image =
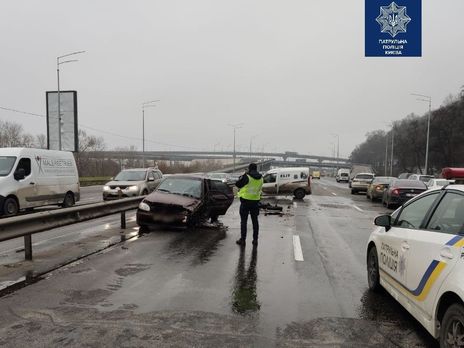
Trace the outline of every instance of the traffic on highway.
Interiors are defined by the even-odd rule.
[[[119,195],[113,199],[124,200],[128,188],[134,186],[140,198],[138,209],[127,216],[127,226],[123,230],[114,215],[33,234],[34,259],[30,264],[21,258],[22,242],[17,238],[0,243],[0,292],[0,307],[29,312],[53,311],[55,317],[67,323],[78,313],[68,312],[69,305],[86,311],[85,320],[108,321],[107,316],[117,309],[138,326],[133,345],[152,329],[160,333],[173,329],[153,323],[142,329],[149,313],[155,313],[160,319],[180,321],[199,345],[205,342],[221,343],[225,334],[219,326],[204,336],[200,328],[211,320],[234,327],[240,323],[245,328],[228,332],[226,341],[233,345],[325,345],[328,334],[336,345],[364,345],[369,343],[404,346],[448,346],[461,338],[463,281],[460,277],[461,236],[464,220],[464,169],[444,168],[442,179],[428,178],[429,188],[417,177],[403,179],[376,175],[365,166],[360,173],[354,165],[350,170],[348,183],[340,182],[347,170],[341,169],[334,178],[324,169],[316,181],[306,168],[274,168],[261,174],[262,187],[259,246],[234,248],[234,240],[240,237],[239,198],[242,189],[235,186],[243,176],[236,180],[228,173],[164,174],[157,168],[125,169],[104,185],[79,188],[83,206],[104,201],[108,195],[108,187]],[[100,343],[117,344],[111,333],[118,328],[118,323],[110,320]],[[40,320],[41,328],[55,340],[65,339],[66,334],[54,332],[52,322]],[[28,292],[44,288],[53,295],[28,301]],[[164,342],[187,344],[182,329],[174,329],[176,333]],[[2,321],[16,323],[3,328],[7,334],[20,323],[3,309]],[[26,332],[7,340],[8,345],[24,344]],[[374,339],[364,328],[371,325],[377,329]],[[50,208],[44,207],[23,216],[32,217]],[[308,185],[302,198],[297,195],[303,182]],[[70,326],[79,332],[87,327],[75,324]],[[245,341],[240,330],[251,330]],[[266,184],[276,185],[273,190],[265,190]],[[292,325],[297,325],[302,329],[294,333]],[[183,313],[183,319],[171,317]],[[5,216],[0,222],[15,218]],[[91,330],[90,337],[100,334]]]

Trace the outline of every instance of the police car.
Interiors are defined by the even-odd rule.
[[[404,204],[391,215],[382,215],[375,219],[376,228],[370,236],[367,248],[367,267],[369,288],[374,291],[383,287],[415,317],[433,337],[439,339],[441,347],[464,347],[464,185],[448,185],[443,188],[427,191]]]

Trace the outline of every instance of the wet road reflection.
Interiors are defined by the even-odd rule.
[[[430,348],[434,348],[439,347],[437,343],[427,331],[421,326],[419,322],[414,319],[397,301],[384,290],[380,290],[377,294],[366,289],[361,299],[361,305],[359,309],[359,315],[361,319],[363,319],[380,323],[393,323],[404,331],[416,333],[418,337],[422,342],[423,346]]]
[[[171,232],[179,235],[169,243],[168,247],[172,255],[173,259],[178,260],[178,256],[187,256],[196,255],[193,261],[193,264],[202,264],[208,262],[210,259],[216,252],[221,241],[225,239],[227,235],[227,227],[219,227],[221,228],[197,229],[185,231],[181,231]]]
[[[260,309],[260,304],[257,297],[257,274],[256,270],[257,258],[257,247],[253,246],[250,263],[247,270],[245,266],[245,246],[240,246],[240,253],[236,272],[234,286],[232,290],[232,311],[239,314],[249,314],[256,312]]]

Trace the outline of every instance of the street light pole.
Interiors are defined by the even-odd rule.
[[[388,132],[385,132],[386,143],[385,152],[385,176],[387,176],[388,160]]]
[[[74,55],[75,55],[87,52],[85,51],[78,51],[57,57],[57,102],[58,130],[58,148],[61,152],[62,148],[62,141],[61,110],[60,86],[60,72],[59,65],[67,63],[75,62],[79,61],[77,59],[62,61],[60,61],[60,59]]]
[[[154,101],[149,101],[142,103],[142,163],[143,161],[142,167],[145,168],[145,120],[144,114],[146,106],[147,107],[155,107],[154,103],[161,101],[159,100],[152,100]]]
[[[391,154],[390,171],[390,176],[393,176],[393,164],[394,148],[394,127],[392,124],[392,137]]]
[[[236,130],[243,127],[243,123],[238,123],[240,124],[229,124],[229,126],[233,127],[234,131],[233,148],[233,171],[235,174],[236,158]]]
[[[412,93],[411,95],[418,96],[423,98],[425,99],[419,99],[417,100],[428,102],[429,106],[429,109],[427,121],[427,130],[426,145],[425,166],[425,173],[423,174],[427,175],[428,173],[428,165],[429,149],[430,129],[431,111],[432,97],[430,96],[419,94]]]
[[[335,137],[337,137],[337,162],[336,160],[337,166],[337,171],[339,168],[338,169],[339,165],[339,134],[331,134]]]

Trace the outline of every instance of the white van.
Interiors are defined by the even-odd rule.
[[[28,210],[36,207],[48,205],[59,205],[63,207],[73,206],[80,198],[80,189],[78,173],[73,154],[69,152],[26,148],[0,148],[0,215],[7,216],[12,216],[24,209]]]
[[[262,190],[264,194],[281,195],[293,195],[298,199],[303,199],[306,194],[311,194],[311,181],[308,167],[297,167],[293,168],[278,168],[272,169],[265,173],[263,179],[263,186]]]
[[[339,182],[344,181],[349,182],[349,180],[350,170],[345,168],[340,168],[337,172],[336,177],[336,181]]]

